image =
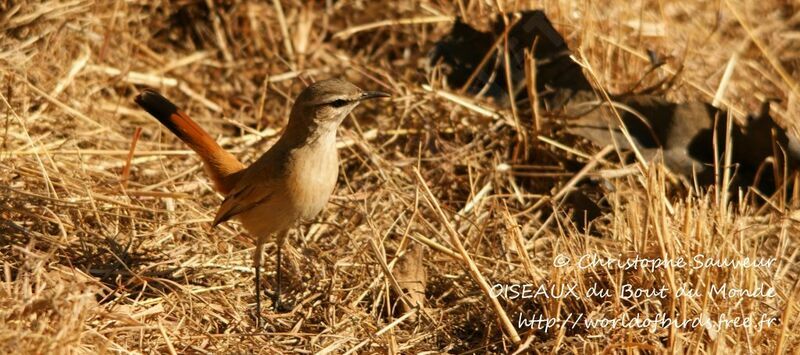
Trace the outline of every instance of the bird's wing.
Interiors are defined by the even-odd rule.
[[[272,198],[276,190],[274,183],[261,183],[259,184],[249,184],[238,187],[230,194],[227,196],[218,210],[212,225],[215,226],[230,219],[235,216],[245,212],[267,201]]]

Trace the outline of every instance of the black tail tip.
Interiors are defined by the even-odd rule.
[[[151,102],[157,101],[166,100],[163,96],[156,91],[151,89],[144,89],[136,96],[134,100],[138,105],[143,106]]]
[[[160,120],[168,117],[177,111],[177,108],[174,104],[157,92],[151,89],[145,89],[135,97],[134,102],[156,118]]]

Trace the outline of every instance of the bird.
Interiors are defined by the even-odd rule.
[[[273,236],[277,244],[275,289],[272,293],[273,306],[276,311],[281,310],[281,254],[288,232],[300,221],[313,219],[326,205],[336,185],[339,171],[339,162],[336,141],[337,128],[353,109],[366,100],[391,96],[383,91],[365,91],[343,79],[334,78],[315,82],[304,89],[297,97],[292,107],[287,125],[276,143],[247,167],[230,153],[226,151],[201,127],[174,104],[154,90],[145,89],[133,100],[198,154],[214,187],[224,198],[212,222],[212,228],[231,219],[239,220],[255,243],[253,262],[255,270],[256,326],[259,327],[261,312],[260,268],[264,244]]]

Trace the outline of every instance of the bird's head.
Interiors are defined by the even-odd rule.
[[[391,96],[386,93],[378,91],[364,91],[348,81],[340,79],[329,79],[316,82],[304,89],[297,98],[293,107],[291,121],[299,120],[301,124],[336,128],[351,111],[363,101],[370,99]]]

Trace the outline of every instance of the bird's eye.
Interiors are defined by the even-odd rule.
[[[331,106],[336,107],[342,107],[348,104],[349,102],[346,100],[342,99],[338,99],[331,102]]]

